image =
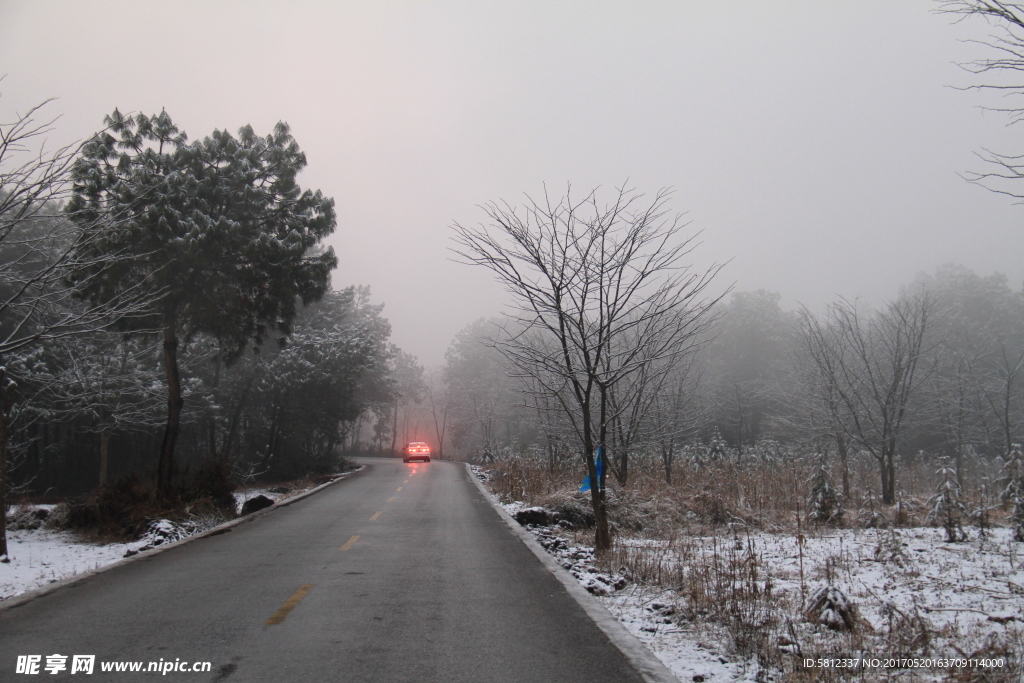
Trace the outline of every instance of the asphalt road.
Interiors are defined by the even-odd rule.
[[[364,459],[365,469],[311,496],[232,529],[111,570],[0,613],[0,681],[53,680],[292,681],[601,682],[640,681],[639,675],[480,494],[463,466],[455,463],[403,464],[399,459]],[[210,672],[129,673],[100,671],[102,661],[211,662]],[[93,675],[70,674],[73,654],[96,655]],[[41,655],[39,675],[16,674],[17,655]],[[47,655],[65,655],[67,669],[53,676],[46,672]]]

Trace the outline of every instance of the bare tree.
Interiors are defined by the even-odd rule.
[[[665,428],[671,424],[675,433],[684,418],[678,411],[692,399],[694,386],[688,381],[695,354],[703,344],[696,339],[678,352],[640,364],[636,371],[625,376],[613,387],[608,390],[608,414],[612,435],[610,441],[609,464],[619,484],[626,485],[629,475],[629,455],[635,444],[665,436]],[[659,415],[658,400],[673,408],[668,423],[658,420],[669,416]],[[627,335],[618,341],[632,347],[636,342]],[[647,350],[657,350],[660,344],[650,343]],[[674,452],[662,449],[662,459]],[[669,480],[671,463],[665,470]]]
[[[453,445],[469,448],[472,454],[484,461],[493,461],[499,428],[507,425],[512,412],[510,404],[517,398],[510,377],[508,363],[495,346],[495,339],[500,341],[506,333],[498,321],[479,319],[460,330],[447,351],[443,377],[450,406]]]
[[[708,419],[707,412],[700,399],[699,393],[702,380],[701,369],[692,360],[678,365],[673,372],[666,374],[664,384],[656,394],[652,407],[652,438],[657,441],[666,484],[673,485],[673,469],[679,443],[691,438]]]
[[[497,346],[519,373],[534,379],[539,390],[553,397],[567,418],[577,438],[591,483],[591,498],[596,520],[595,549],[603,552],[611,547],[603,481],[606,470],[599,479],[595,459],[597,448],[606,444],[612,413],[609,403],[610,393],[626,379],[672,357],[689,351],[710,321],[711,301],[704,295],[720,265],[697,271],[681,262],[696,247],[695,237],[682,238],[682,216],[667,217],[670,191],[660,190],[651,201],[623,186],[606,205],[599,201],[596,190],[577,200],[568,188],[565,196],[554,201],[546,192],[541,202],[527,196],[523,207],[491,202],[484,207],[491,224],[468,228],[455,223],[456,254],[466,263],[488,267],[514,298],[514,313],[509,336]]]
[[[91,266],[95,277],[99,277],[125,257],[118,252],[87,263],[76,255],[81,247],[96,239],[96,225],[74,224],[63,214],[62,207],[69,190],[69,173],[80,147],[78,143],[49,150],[45,139],[53,131],[56,118],[37,119],[48,100],[7,122],[0,122],[0,557],[6,557],[5,515],[6,511],[8,417],[15,398],[16,383],[9,366],[11,356],[43,342],[106,328],[119,318],[139,310],[142,300],[138,289],[129,289],[109,301],[90,305],[77,300],[64,281],[72,267]],[[107,220],[117,220],[117,216],[109,216]]]
[[[994,31],[985,39],[973,39],[965,42],[982,45],[994,52],[993,56],[981,58],[959,65],[969,72],[992,80],[964,88],[973,90],[990,91],[1012,98],[1018,98],[1024,94],[1024,19],[1024,5],[998,0],[940,0],[941,7],[939,11],[959,16],[958,22],[977,16],[986,20]],[[1024,155],[1005,154],[984,149],[977,155],[994,170],[983,173],[967,173],[965,178],[997,193],[1008,195],[1024,203],[1024,193],[1017,189],[1024,176]],[[1024,121],[1024,104],[1012,103],[1006,106],[985,108],[1007,114],[1012,124]]]
[[[442,384],[442,379],[437,372],[431,372],[425,385],[427,395],[430,405],[437,445],[437,459],[444,459],[444,446],[448,423],[448,416],[451,405],[450,397],[447,392],[442,389],[438,392],[438,386]]]
[[[0,123],[0,358],[43,341],[60,338],[109,326],[113,314],[124,315],[138,309],[139,299],[137,289],[102,305],[83,305],[63,282],[70,268],[85,266],[74,254],[83,245],[96,238],[94,225],[75,226],[62,212],[63,201],[68,197],[70,168],[81,145],[68,145],[49,152],[46,147],[46,136],[53,131],[56,118],[40,122],[35,119],[46,102],[7,123]],[[121,258],[122,254],[112,253],[103,261],[97,260],[92,264],[99,276]]]
[[[938,371],[928,380],[926,402],[926,409],[933,417],[955,462],[957,482],[964,488],[964,456],[973,449],[973,445],[984,439],[980,438],[987,424],[985,418],[985,395],[978,376],[979,352],[972,348],[942,344],[937,353]]]
[[[830,306],[824,323],[805,310],[802,317],[805,341],[818,367],[823,383],[823,398],[830,402],[828,409],[836,427],[873,456],[879,466],[883,503],[895,503],[896,481],[896,457],[901,431],[907,422],[909,401],[925,376],[918,366],[923,354],[923,345],[932,307],[932,300],[926,293],[905,296],[888,304],[885,309],[865,319],[855,303],[843,299]]]
[[[391,454],[396,456],[399,451],[397,446],[400,427],[404,441],[409,441],[409,430],[411,421],[418,426],[418,422],[410,419],[410,404],[418,404],[422,401],[423,393],[426,387],[423,377],[423,369],[412,355],[399,349],[392,345],[390,372],[394,382],[394,412],[392,428]],[[401,424],[399,420],[400,408],[402,417]]]
[[[802,335],[802,353],[795,358],[794,366],[798,389],[788,392],[790,421],[800,433],[811,434],[815,440],[823,440],[826,455],[829,441],[834,443],[840,461],[843,495],[848,500],[850,493],[849,460],[850,438],[849,411],[838,390],[841,373],[840,365],[846,352],[839,325],[822,324],[804,307],[800,312]]]
[[[998,452],[1004,459],[1009,457],[1014,445],[1019,439],[1019,430],[1017,424],[1021,400],[1021,381],[1024,377],[1024,350],[1009,348],[1008,344],[1000,339],[988,357],[981,360],[982,369],[977,378],[978,388],[998,429]]]

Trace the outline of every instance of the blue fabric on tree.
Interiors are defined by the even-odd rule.
[[[598,447],[595,465],[599,484],[601,480],[603,471],[603,465],[604,445]],[[583,492],[587,491],[591,489],[590,476],[588,472],[584,479],[579,490]]]

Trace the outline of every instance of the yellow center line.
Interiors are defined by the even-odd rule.
[[[409,480],[408,479],[404,481],[403,484],[407,484]]]
[[[371,516],[370,521],[373,521],[377,519],[382,513],[382,511],[378,511],[373,515]]]
[[[341,551],[347,551],[357,542],[360,537],[359,535],[354,535],[342,546],[340,548]]]
[[[389,503],[393,502],[395,499],[395,497],[388,498],[386,502]]]
[[[265,625],[273,625],[280,624],[314,586],[314,584],[304,584],[288,598],[274,614],[269,619],[265,621]]]
[[[401,492],[399,491],[401,491],[403,487],[399,486],[401,487],[398,487],[397,491]]]

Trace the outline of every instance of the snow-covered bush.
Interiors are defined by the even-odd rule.
[[[50,515],[50,509],[24,505],[13,507],[8,513],[6,519],[6,528],[9,530],[34,530],[43,527]]]
[[[831,585],[826,585],[816,590],[808,600],[806,614],[809,621],[824,625],[833,630],[853,631],[857,623],[857,608],[840,589]]]

